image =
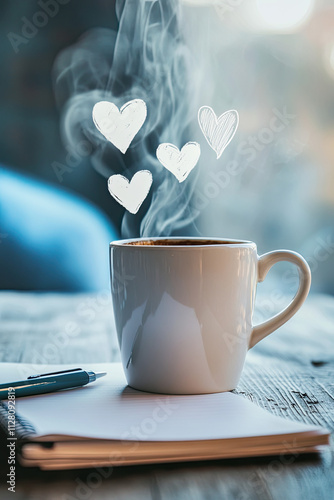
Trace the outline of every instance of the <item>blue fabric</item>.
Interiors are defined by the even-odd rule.
[[[105,215],[90,203],[64,191],[2,168],[0,168],[0,289],[76,291],[96,291],[109,288],[109,263],[108,258],[109,242],[118,238],[117,232]]]

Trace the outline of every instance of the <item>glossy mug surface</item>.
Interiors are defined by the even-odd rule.
[[[255,243],[247,241],[177,237],[123,240],[110,243],[111,275],[111,286],[116,327],[123,366],[128,384],[134,388],[151,392],[175,394],[195,394],[228,391],[235,388],[239,380],[248,349],[287,321],[301,306],[308,294],[311,280],[310,268],[299,254],[285,250],[270,252],[259,257]],[[281,313],[253,328],[252,320],[257,283],[263,280],[273,264],[282,260],[294,263],[299,269],[299,288],[292,302]]]

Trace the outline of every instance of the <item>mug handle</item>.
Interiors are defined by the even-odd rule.
[[[306,261],[302,256],[295,252],[284,250],[279,250],[264,254],[258,258],[258,282],[264,281],[265,277],[272,266],[278,262],[283,261],[291,262],[298,267],[299,275],[299,287],[294,297],[288,306],[282,311],[270,319],[254,327],[250,336],[249,349],[255,345],[261,340],[288,321],[297,311],[304,302],[309,292],[311,281],[311,272],[309,266]]]

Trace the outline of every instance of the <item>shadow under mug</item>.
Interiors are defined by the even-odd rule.
[[[136,389],[152,392],[175,394],[197,394],[229,391],[237,386],[248,350],[291,318],[305,301],[309,291],[311,280],[310,268],[305,260],[297,253],[285,250],[273,251],[258,257],[256,244],[248,241],[217,239],[169,237],[113,241],[110,245],[111,286],[116,327],[122,362],[128,384]],[[291,303],[279,314],[259,325],[253,327],[252,320],[257,283],[263,281],[270,268],[279,261],[287,261],[297,265],[299,273],[299,288]]]

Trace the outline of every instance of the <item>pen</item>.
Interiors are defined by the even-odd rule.
[[[12,394],[15,389],[15,397],[29,396],[52,392],[65,389],[80,387],[95,381],[96,379],[105,376],[106,372],[95,373],[92,371],[86,371],[80,368],[76,368],[74,369],[29,376],[27,379],[4,384],[0,384],[0,400],[8,399],[8,393]]]

